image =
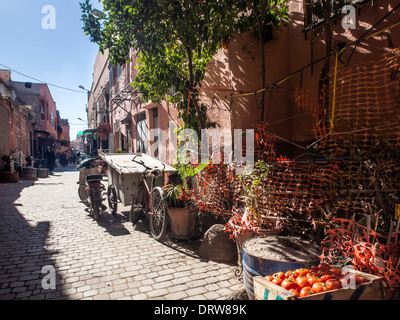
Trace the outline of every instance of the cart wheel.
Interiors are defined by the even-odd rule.
[[[158,241],[162,241],[166,234],[168,225],[168,216],[167,205],[165,200],[163,190],[158,187],[153,190],[152,195],[153,207],[153,211],[150,217],[150,232],[154,239]]]
[[[118,201],[116,189],[114,185],[109,185],[108,188],[107,192],[108,200],[109,207],[111,211],[111,214],[114,215],[116,214],[118,205]]]
[[[129,216],[129,220],[132,224],[134,227],[138,221],[145,212],[144,197],[143,187],[141,185],[137,190],[136,194],[132,203],[131,210]]]

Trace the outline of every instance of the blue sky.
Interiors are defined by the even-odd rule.
[[[86,124],[77,118],[86,119],[87,93],[78,88],[82,84],[87,90],[91,88],[94,61],[98,50],[98,46],[90,42],[89,37],[85,35],[82,29],[81,14],[79,0],[0,0],[0,63],[23,74],[36,78],[46,83],[78,91],[78,92],[62,89],[49,85],[50,90],[55,101],[62,118],[68,118],[71,125],[71,140],[75,140],[77,132],[86,128]],[[55,29],[44,29],[41,22],[47,15],[42,13],[42,8],[47,5],[55,7]],[[13,72],[11,80],[18,81],[38,82]],[[93,0],[94,7],[102,9],[97,0]],[[4,66],[0,65],[0,69],[6,69]]]

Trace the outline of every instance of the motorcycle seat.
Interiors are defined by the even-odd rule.
[[[102,180],[102,175],[100,174],[94,174],[86,176],[86,180],[88,181],[101,180]]]

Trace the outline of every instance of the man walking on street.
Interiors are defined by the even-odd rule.
[[[49,173],[52,174],[54,170],[55,164],[56,155],[55,155],[54,151],[49,148],[51,147],[47,147],[47,151],[45,152],[44,157],[46,161],[47,168],[49,169]]]

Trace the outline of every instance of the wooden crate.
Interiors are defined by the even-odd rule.
[[[357,271],[355,273],[364,277],[369,281],[365,283],[358,285],[353,289],[349,288],[343,288],[320,293],[313,294],[305,297],[297,297],[289,291],[273,283],[262,277],[258,276],[253,278],[253,281],[255,300],[385,300],[385,285],[380,277]]]

